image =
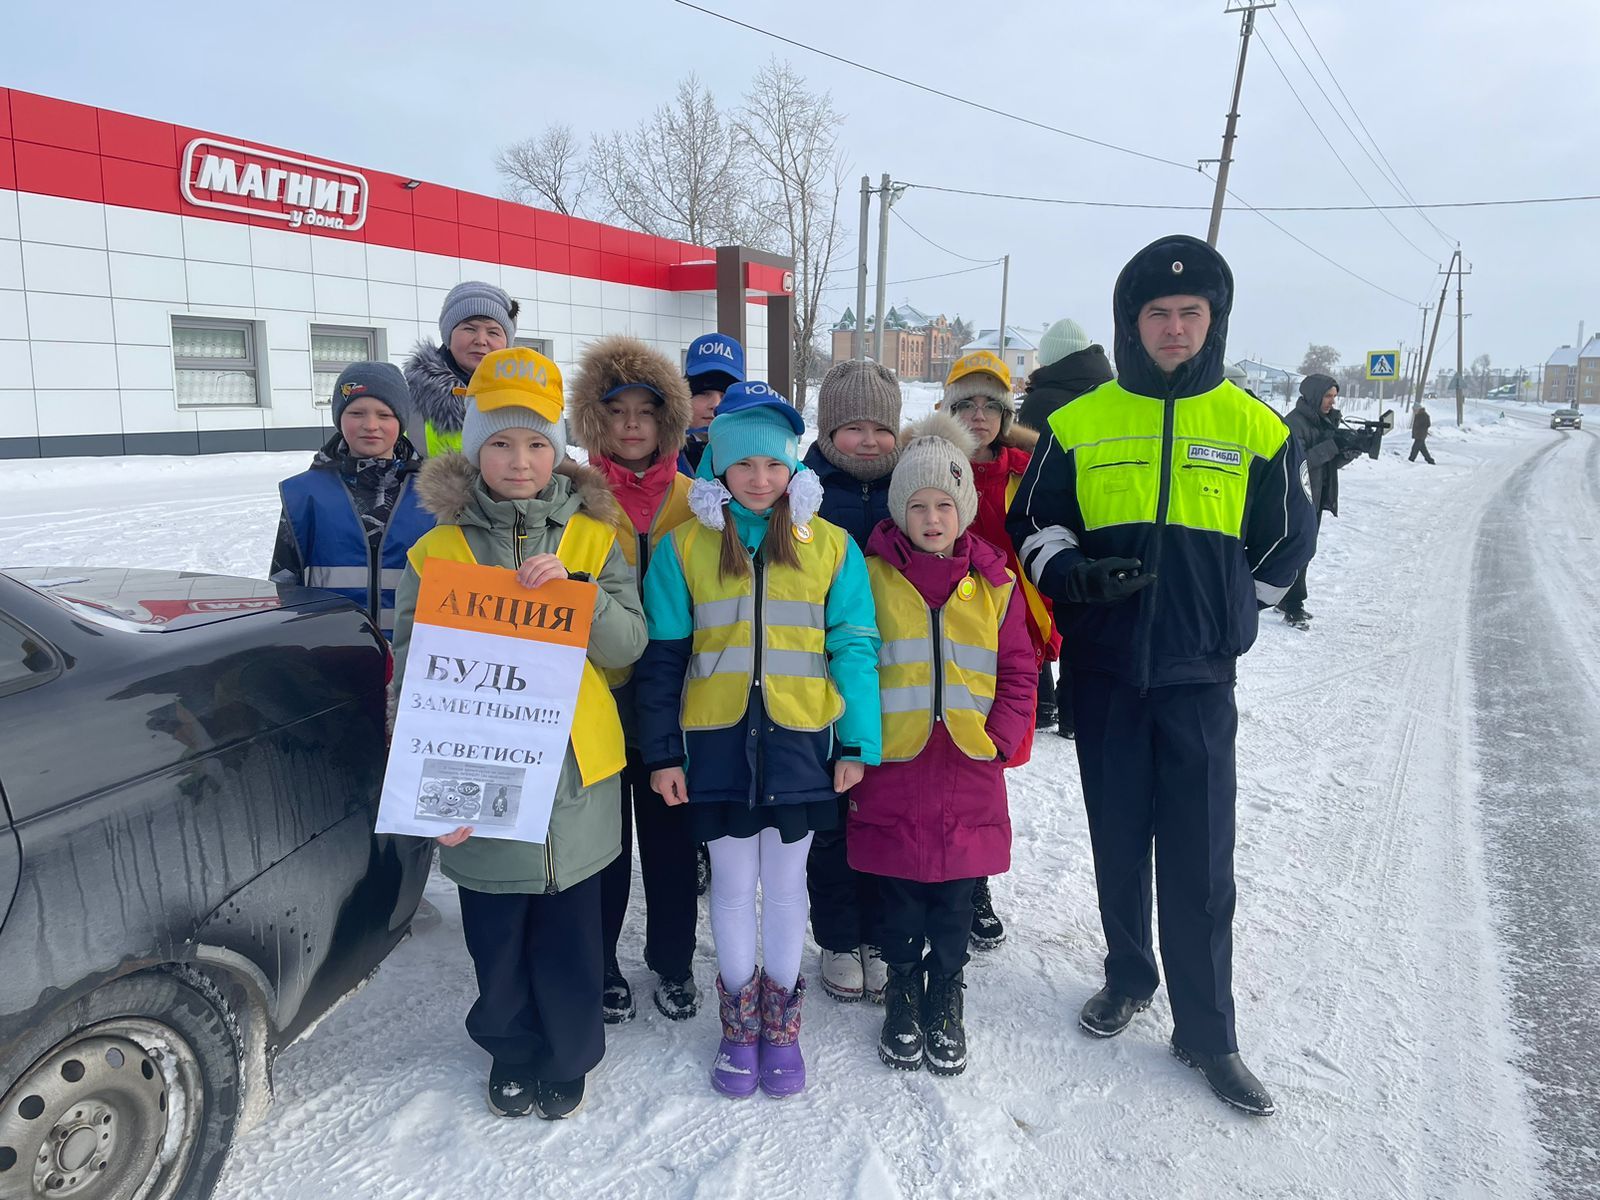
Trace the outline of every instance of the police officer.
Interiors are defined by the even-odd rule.
[[[1153,842],[1163,960],[1173,1015],[1172,1053],[1199,1070],[1223,1100],[1252,1114],[1270,1115],[1274,1101],[1237,1054],[1231,980],[1235,806],[1235,664],[1256,638],[1258,608],[1278,602],[1314,549],[1315,523],[1298,449],[1281,417],[1222,376],[1233,287],[1231,271],[1217,251],[1188,236],[1170,236],[1141,249],[1120,274],[1114,292],[1115,356],[1120,376],[1054,412],[1009,512],[1008,528],[1026,572],[1055,604],[1073,674],[1080,767],[1106,941],[1105,986],[1083,1005],[1079,1023],[1090,1035],[1113,1037],[1149,1004],[1159,981],[1150,929]]]

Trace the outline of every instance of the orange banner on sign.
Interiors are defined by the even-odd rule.
[[[424,563],[414,621],[450,628],[587,648],[596,598],[596,584],[563,579],[547,582],[533,590],[518,585],[515,570],[429,557]]]

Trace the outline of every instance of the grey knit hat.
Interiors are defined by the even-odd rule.
[[[1038,348],[1038,364],[1042,367],[1051,365],[1072,354],[1086,349],[1094,343],[1078,323],[1068,318],[1064,318],[1053,323],[1041,337]]]
[[[883,477],[895,468],[898,449],[873,460],[864,460],[841,454],[834,445],[831,434],[842,426],[858,421],[871,421],[893,431],[900,425],[902,398],[898,383],[892,373],[881,364],[867,360],[847,360],[835,364],[826,374],[819,389],[817,405],[818,447],[830,463],[861,481],[872,481]]]
[[[501,288],[483,281],[465,281],[452,288],[445,299],[440,312],[439,326],[441,337],[447,346],[454,328],[465,321],[478,317],[486,317],[497,321],[505,331],[508,343],[516,337],[516,317],[520,306]]]
[[[409,387],[399,368],[390,362],[365,361],[346,365],[335,383],[331,398],[332,421],[337,426],[345,410],[356,400],[369,397],[377,399],[387,406],[404,425],[410,419],[412,408]]]
[[[518,407],[501,407],[482,413],[470,398],[466,406],[462,430],[462,453],[476,465],[480,451],[485,442],[496,433],[513,428],[526,428],[542,434],[549,439],[555,450],[555,462],[558,466],[566,456],[567,435],[565,418],[552,422],[530,409]]]
[[[970,456],[977,448],[971,433],[957,419],[936,411],[922,421],[907,427],[900,436],[899,460],[893,471],[888,498],[890,516],[901,529],[905,529],[907,505],[912,495],[922,488],[932,488],[945,492],[955,501],[959,524],[958,534],[966,531],[977,517],[978,499]]]

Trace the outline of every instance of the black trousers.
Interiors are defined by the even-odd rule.
[[[1291,613],[1303,608],[1308,592],[1307,577],[1309,562],[1300,569],[1294,581],[1277,606],[1280,609]],[[1318,533],[1320,538],[1320,527],[1323,511],[1319,506],[1316,514]]]
[[[1071,673],[1069,665],[1064,658],[1055,663],[1045,662],[1041,668],[1038,687],[1038,704],[1054,703],[1057,708],[1059,730],[1070,733],[1075,727]]]
[[[634,828],[637,821],[639,855],[645,898],[646,927],[645,958],[648,967],[664,978],[679,979],[691,974],[698,914],[696,883],[696,848],[689,835],[686,809],[669,807],[650,787],[648,772],[631,749],[621,780],[622,854],[601,872],[601,920],[606,960],[613,963],[631,892]]]
[[[823,950],[846,952],[864,945],[880,945],[877,887],[878,877],[858,872],[849,866],[846,853],[846,818],[848,799],[847,795],[840,799],[841,817],[836,829],[815,832],[807,863],[807,883],[814,940]]]
[[[968,938],[972,927],[975,878],[933,883],[923,883],[875,875],[882,935],[882,956],[891,967],[910,968],[922,963],[924,943],[928,946],[927,963],[931,975],[948,977],[957,974],[968,960]]]
[[[1422,439],[1414,439],[1412,448],[1408,457],[1408,461],[1415,461],[1419,453],[1428,463],[1433,464],[1434,462],[1426,445],[1426,438]]]
[[[1075,676],[1078,734],[1076,744],[1095,866],[1098,901],[1107,947],[1104,978],[1113,990],[1138,998],[1151,996],[1159,983],[1151,932],[1152,842],[1162,952],[1177,1041],[1187,1048],[1210,1054],[1236,1051],[1232,987],[1232,921],[1236,896],[1232,866],[1235,837],[1235,744],[1237,721],[1233,683],[1158,687],[1141,697],[1138,689],[1099,672],[1079,671]]]
[[[600,928],[600,882],[597,875],[555,894],[489,893],[459,888],[464,937],[476,971],[479,995],[465,1019],[469,1036],[495,1059],[495,1065],[540,1081],[565,1082],[583,1077],[599,1063],[605,1050],[601,1005],[603,969]]]

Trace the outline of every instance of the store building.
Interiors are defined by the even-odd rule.
[[[402,362],[420,338],[438,340],[437,315],[447,289],[464,279],[488,279],[521,301],[517,342],[536,347],[570,371],[587,340],[608,333],[633,333],[678,360],[696,335],[719,328],[745,341],[750,370],[789,393],[791,339],[766,335],[792,322],[792,263],[738,247],[706,249],[290,150],[13,90],[0,89],[0,458],[70,455],[173,454],[315,448],[330,435],[329,391],[342,366],[362,358]]]

